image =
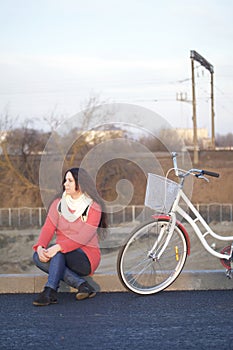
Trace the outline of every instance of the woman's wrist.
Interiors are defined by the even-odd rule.
[[[37,252],[39,255],[39,253],[43,248],[40,244],[37,248]]]
[[[61,251],[61,248],[60,244],[56,244],[57,248],[57,252]]]

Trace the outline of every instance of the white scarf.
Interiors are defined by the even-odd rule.
[[[68,196],[64,190],[61,201],[60,200],[61,206],[61,213],[66,220],[70,222],[73,222],[79,218],[87,208],[93,201],[90,197],[84,194],[83,194],[79,197],[77,199],[73,199],[69,194]],[[73,214],[70,210],[74,211]]]

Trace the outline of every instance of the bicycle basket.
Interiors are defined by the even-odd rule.
[[[151,208],[157,212],[164,213],[168,214],[175,200],[179,190],[179,184],[171,180],[161,176],[152,173],[148,173],[146,192],[145,199],[145,205]]]

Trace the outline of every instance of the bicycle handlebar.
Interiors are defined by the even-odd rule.
[[[172,156],[174,168],[173,168],[175,171],[175,175],[179,177],[183,177],[188,175],[191,174],[195,174],[195,176],[198,178],[198,177],[203,178],[204,175],[215,177],[219,177],[219,173],[214,172],[206,170],[200,169],[190,169],[190,170],[185,172],[185,174],[184,176],[184,172],[180,173],[177,164],[177,154],[176,152],[172,152]],[[195,173],[197,173],[196,175]]]
[[[203,175],[206,175],[214,177],[219,177],[219,173],[217,173],[205,170],[203,170],[201,171]]]

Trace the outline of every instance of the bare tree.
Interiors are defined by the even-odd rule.
[[[220,135],[219,133],[216,137],[216,145],[220,147],[233,147],[233,133],[229,133],[225,135]]]
[[[59,154],[64,158],[64,168],[70,167],[79,164],[90,149],[97,144],[103,141],[106,137],[113,138],[115,134],[110,130],[105,134],[104,126],[102,129],[91,130],[91,125],[104,125],[106,116],[100,106],[105,102],[100,100],[98,96],[91,96],[89,100],[85,104],[83,110],[80,114],[79,125],[63,135],[58,132],[62,118],[55,111],[48,117],[43,118],[47,122],[49,131],[45,132],[33,128],[33,124],[32,120],[26,120],[18,126],[8,113],[1,116],[0,153],[0,175],[1,177],[0,186],[2,197],[0,206],[38,206],[42,204],[41,200],[39,184],[39,171],[41,158],[48,140],[53,139],[52,152]],[[69,144],[70,140],[74,140],[71,146]]]
[[[0,187],[2,195],[2,205],[19,206],[23,201],[25,206],[29,203],[31,204],[39,204],[38,170],[41,152],[43,151],[48,135],[42,132],[36,130],[31,127],[31,122],[28,120],[23,123],[21,127],[14,128],[13,124],[8,115],[6,115],[4,120],[2,118],[2,129],[4,126],[4,137],[1,138],[0,145],[0,150],[1,154],[0,159],[0,168],[1,178]]]

